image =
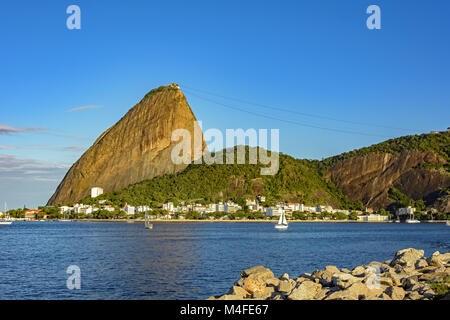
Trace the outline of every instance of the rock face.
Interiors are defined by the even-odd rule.
[[[172,148],[180,142],[172,142],[171,137],[174,130],[179,129],[187,129],[191,135],[191,153],[193,160],[199,157],[197,148],[194,154],[194,128],[196,119],[183,94],[176,85],[171,85],[152,90],[118,122],[102,134],[95,142],[70,169],[49,201],[47,205],[60,205],[77,201],[89,195],[91,187],[101,187],[106,192],[115,191],[137,182],[157,176],[178,172],[186,168],[187,164],[174,164],[171,158]],[[200,129],[200,144],[202,151],[206,146]]]
[[[237,281],[227,294],[221,296],[207,298],[211,300],[240,300],[244,299],[267,300],[414,300],[449,299],[450,285],[450,252],[443,254],[436,252],[429,258],[423,258],[424,251],[408,248],[397,252],[393,260],[382,263],[374,261],[367,265],[355,267],[352,271],[345,269],[340,270],[334,266],[328,266],[323,270],[317,270],[311,274],[301,274],[296,280],[290,279],[289,275],[285,274],[276,279],[272,271],[262,266],[257,266],[241,272],[242,278]],[[417,262],[429,261],[434,263],[429,265]]]
[[[395,187],[408,196],[414,199],[426,199],[435,193],[450,186],[450,176],[438,170],[428,170],[417,166],[424,162],[438,164],[443,164],[447,162],[434,152],[424,152],[413,150],[406,150],[398,154],[382,153],[372,153],[365,156],[358,156],[346,159],[339,162],[328,171],[328,176],[343,192],[351,201],[362,201],[366,206],[376,208],[383,208],[393,202],[388,197],[388,191],[390,187]],[[446,211],[447,203],[439,205]]]

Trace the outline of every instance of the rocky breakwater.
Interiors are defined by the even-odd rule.
[[[381,262],[374,261],[366,265],[357,266],[352,270],[344,268],[340,269],[335,266],[328,266],[321,270],[317,270],[312,273],[305,273],[293,280],[287,273],[277,278],[270,269],[260,266],[256,266],[241,272],[241,278],[231,288],[227,294],[215,297],[210,297],[209,300],[240,300],[245,299],[268,300],[417,300],[450,299],[450,252],[443,254],[436,252],[428,258],[424,257],[424,251],[409,248],[397,252],[392,260]]]

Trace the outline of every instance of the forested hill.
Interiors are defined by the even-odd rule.
[[[191,164],[183,171],[173,174],[168,174],[131,185],[121,190],[105,194],[95,199],[106,199],[118,205],[127,203],[135,205],[152,205],[156,206],[168,201],[194,201],[206,203],[231,199],[240,202],[245,198],[252,198],[258,195],[265,195],[269,204],[279,201],[297,201],[308,205],[325,204],[347,209],[357,209],[366,206],[376,208],[392,207],[396,200],[391,198],[389,192],[392,188],[414,200],[422,200],[427,207],[438,206],[441,211],[448,211],[448,190],[450,186],[450,179],[448,163],[450,151],[450,132],[436,134],[414,135],[391,139],[381,143],[349,152],[320,161],[303,160],[280,154],[280,170],[275,176],[260,176],[261,165],[237,164],[215,165],[199,164]],[[86,198],[83,203],[92,203],[94,199]]]

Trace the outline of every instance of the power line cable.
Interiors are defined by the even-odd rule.
[[[246,104],[260,107],[268,109],[281,111],[299,115],[327,120],[352,124],[368,126],[390,129],[408,131],[412,131],[412,129],[408,129],[388,126],[375,124],[371,123],[360,122],[348,120],[334,118],[326,116],[301,112],[293,110],[271,106],[252,102],[236,98],[229,97],[215,93],[214,93],[200,89],[197,89],[183,84],[183,87],[192,90],[197,91],[209,95]]]
[[[304,127],[309,127],[311,128],[324,130],[349,134],[355,134],[360,135],[386,138],[386,136],[379,135],[360,132],[340,129],[331,128],[311,125],[310,124],[306,124],[291,120],[283,119],[264,114],[246,110],[241,108],[222,103],[208,98],[203,97],[189,90],[183,90],[191,95],[203,100],[231,109],[235,110],[249,114],[258,116],[273,120],[284,122],[297,125]]]

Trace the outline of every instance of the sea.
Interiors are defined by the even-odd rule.
[[[107,299],[204,299],[226,293],[235,281],[239,279],[241,270],[257,265],[262,265],[272,270],[277,277],[286,272],[294,279],[301,274],[323,268],[328,265],[351,269],[355,266],[392,259],[396,251],[406,248],[424,249],[426,256],[436,251],[448,252],[450,248],[450,227],[437,223],[406,224],[386,223],[291,223],[286,231],[275,230],[273,223],[220,223],[154,223],[151,230],[145,229],[143,223],[107,222],[38,222],[14,222],[11,226],[0,225],[0,299],[86,299],[90,300]]]

